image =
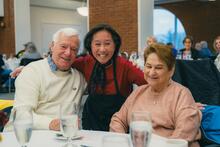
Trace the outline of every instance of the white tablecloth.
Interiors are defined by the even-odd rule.
[[[66,142],[66,140],[63,140],[57,139],[56,134],[57,132],[52,131],[40,130],[36,130],[32,132],[32,134],[28,147],[62,147]],[[128,136],[128,134],[123,134],[107,132],[97,131],[92,131],[81,130],[78,134],[82,136],[83,136],[82,139],[77,140],[73,140],[72,143],[78,145],[88,145],[94,147],[102,147],[102,137],[105,135],[121,135]],[[3,133],[2,134],[3,139],[0,143],[0,147],[20,147],[19,143],[17,141],[14,132],[5,132]],[[157,136],[159,135],[152,134],[152,139],[150,143],[150,147],[169,147],[169,145],[167,143],[167,139],[163,137]]]

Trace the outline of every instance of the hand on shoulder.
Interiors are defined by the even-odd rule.
[[[17,67],[14,71],[10,73],[11,78],[15,78],[19,75],[22,70],[23,70],[24,66],[21,66]]]

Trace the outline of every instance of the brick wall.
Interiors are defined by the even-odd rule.
[[[122,39],[122,42],[121,51],[126,51],[130,53],[133,49],[137,51],[138,47],[138,42],[137,38],[138,38],[137,9],[137,0],[90,0],[89,3],[90,8],[89,17],[89,24],[90,28],[95,26],[96,24],[101,23],[107,23],[111,25],[117,30],[120,35]]]
[[[11,53],[15,53],[15,36],[14,29],[15,31],[14,22],[14,0],[4,0],[4,17],[0,17],[0,22],[3,22],[5,26],[4,27],[0,27],[0,54],[5,53],[8,55]]]

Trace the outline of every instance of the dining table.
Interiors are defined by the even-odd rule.
[[[64,146],[67,142],[67,139],[64,137],[60,137],[58,134],[61,132],[46,130],[33,130],[32,133],[31,138],[27,146],[28,147],[60,147]],[[128,134],[117,133],[101,131],[81,130],[79,131],[78,132],[77,137],[71,141],[71,143],[78,147],[102,147],[102,143],[103,137],[107,135],[116,136],[124,136],[130,138]],[[20,146],[13,131],[9,132],[3,132],[1,133],[2,139],[0,142],[0,147],[20,147]],[[151,135],[151,140],[149,146],[150,147],[169,147],[169,139],[154,134]]]

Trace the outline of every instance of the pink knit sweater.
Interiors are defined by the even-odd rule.
[[[196,140],[200,139],[200,130],[199,130],[201,118],[201,113],[195,105],[195,102],[189,90],[183,86],[173,81],[171,81],[169,85],[164,90],[159,93],[152,92],[149,85],[144,85],[138,88],[128,97],[126,101],[121,108],[120,111],[114,114],[111,120],[110,127],[110,131],[123,133],[128,132],[128,130],[132,111],[148,111],[151,113],[153,129],[155,134],[169,138],[179,138],[184,139],[188,141],[190,147],[198,147],[199,145]]]

